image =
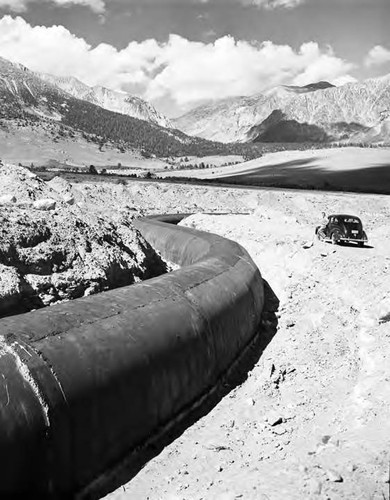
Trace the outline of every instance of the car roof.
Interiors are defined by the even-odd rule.
[[[329,218],[333,217],[350,218],[354,218],[359,220],[360,222],[360,218],[358,216],[347,214],[331,214],[333,215],[329,215]]]

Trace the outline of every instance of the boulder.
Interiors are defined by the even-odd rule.
[[[74,205],[75,203],[75,198],[70,194],[65,194],[63,198],[65,203],[69,205]]]
[[[16,203],[17,200],[15,196],[14,195],[6,194],[1,196],[0,197],[0,204],[3,205],[7,205]]]
[[[56,202],[54,199],[48,198],[46,199],[42,199],[36,200],[33,204],[33,208],[37,210],[42,210],[46,211],[53,210],[56,208]]]

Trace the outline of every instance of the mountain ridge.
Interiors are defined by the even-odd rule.
[[[173,128],[173,124],[169,119],[159,112],[148,102],[140,98],[124,92],[115,91],[102,86],[95,86],[91,87],[72,76],[66,77],[59,77],[44,73],[37,74],[43,79],[55,85],[76,98],[87,101],[110,111],[116,112],[156,124],[166,128]]]
[[[244,142],[254,140],[253,128],[260,125],[276,110],[280,110],[285,116],[286,120],[293,120],[302,125],[313,125],[321,128],[332,141],[347,140],[381,140],[381,134],[374,134],[366,130],[380,127],[382,122],[390,118],[390,74],[376,79],[370,79],[361,83],[349,83],[339,87],[329,86],[325,88],[317,88],[313,91],[297,92],[285,87],[277,87],[266,92],[246,97],[231,98],[198,107],[173,121],[177,128],[188,134],[223,142],[239,141]],[[340,132],[339,123],[360,125],[363,132],[352,131],[348,132],[346,127]],[[386,131],[383,138],[389,141]],[[314,86],[319,84],[308,84]]]
[[[41,78],[34,72],[19,64],[15,64],[0,57],[0,126],[6,128],[11,122],[16,123],[17,127],[32,126],[40,126],[53,136],[53,141],[58,135],[74,137],[75,131],[81,132],[87,140],[91,140],[101,145],[111,142],[115,143],[118,148],[143,150],[151,154],[155,153],[163,156],[177,151],[185,145],[195,144],[202,140],[192,138],[179,131],[164,128],[156,124],[108,110],[84,100],[78,99],[50,82]]]
[[[3,141],[7,134],[23,134],[23,130],[36,129],[55,143],[67,138],[76,143],[80,139],[97,145],[101,151],[106,146],[124,152],[136,151],[145,158],[157,157],[164,158],[172,156],[196,156],[201,157],[213,155],[244,155],[248,157],[258,157],[262,152],[257,146],[233,144],[229,145],[189,136],[179,130],[172,128],[166,128],[154,123],[106,109],[86,100],[77,98],[49,81],[40,78],[38,74],[21,65],[0,58],[0,131],[2,131]],[[79,81],[81,91],[86,87]],[[0,158],[2,150],[0,143]]]

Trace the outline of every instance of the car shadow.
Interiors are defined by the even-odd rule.
[[[342,241],[338,243],[334,246],[349,247],[351,247],[364,250],[365,249],[371,249],[376,248],[371,245],[365,244],[364,246],[360,246],[356,243],[350,242],[344,242]],[[332,241],[323,239],[319,239],[316,234],[316,241],[329,245],[333,245]]]
[[[374,247],[370,245],[366,244],[364,246],[360,246],[355,243],[351,242],[341,242],[337,244],[340,246],[348,247],[352,247],[363,250],[366,249],[373,249]]]

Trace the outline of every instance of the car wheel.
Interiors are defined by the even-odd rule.
[[[341,234],[337,231],[333,231],[331,235],[331,241],[333,245],[338,244],[340,240]]]
[[[318,227],[316,227],[315,233],[316,235],[318,240],[322,241],[324,240],[326,236],[324,232],[319,225]]]

